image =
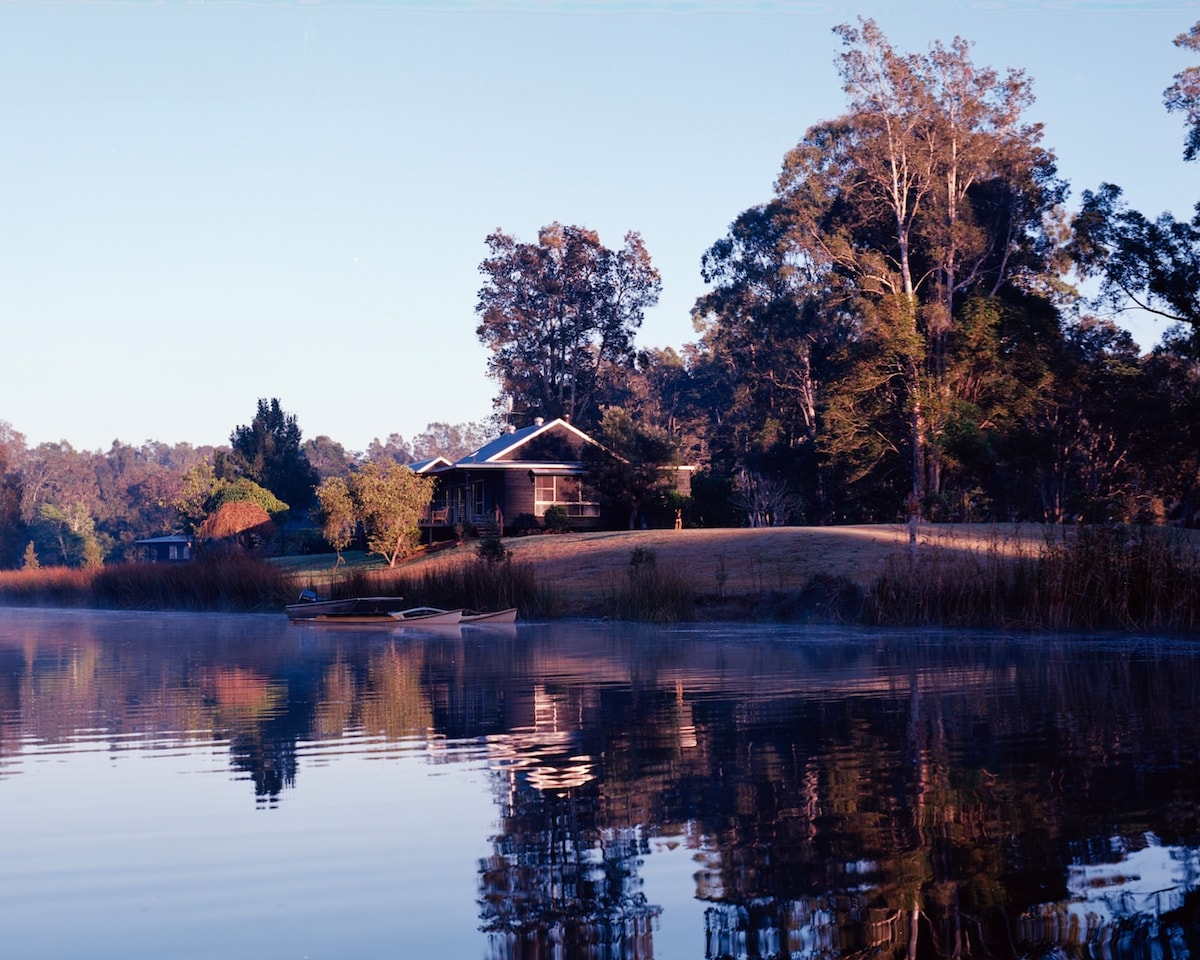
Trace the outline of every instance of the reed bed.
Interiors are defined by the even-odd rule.
[[[81,607],[105,609],[247,611],[277,610],[296,595],[290,577],[273,565],[252,557],[222,557],[177,564],[123,564],[95,569],[54,567],[0,573],[0,602],[7,605]]]
[[[969,552],[922,549],[893,557],[868,591],[863,615],[867,622],[892,625],[927,625],[1068,631],[1089,630],[1183,634],[1200,631],[1200,552],[1180,535],[1164,529],[1117,526],[1079,528],[1031,549],[997,543],[983,551]]]
[[[89,606],[91,585],[96,572],[92,569],[60,567],[42,567],[10,571],[0,571],[0,603],[15,606]]]
[[[614,619],[653,623],[667,623],[694,620],[696,615],[697,594],[691,586],[672,571],[661,568],[657,563],[657,556],[653,550],[639,547],[632,552],[625,579],[613,582],[605,591],[602,601],[605,615]]]

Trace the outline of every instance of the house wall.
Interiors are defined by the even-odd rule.
[[[506,526],[513,526],[521,514],[534,515],[534,484],[529,481],[528,471],[504,471],[502,475],[503,479],[502,506]]]

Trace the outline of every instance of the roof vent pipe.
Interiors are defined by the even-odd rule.
[[[540,427],[545,424],[544,418],[539,416],[535,418],[534,423],[535,426]]]

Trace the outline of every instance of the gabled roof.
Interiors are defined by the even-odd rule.
[[[496,463],[537,437],[554,430],[565,430],[573,434],[580,440],[586,443],[601,447],[599,443],[564,419],[559,418],[548,422],[538,423],[503,435],[456,462],[454,467],[475,466]]]
[[[438,456],[408,464],[407,465],[414,473],[421,474],[451,466],[451,462],[443,456]]]

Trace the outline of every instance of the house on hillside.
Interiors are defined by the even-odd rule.
[[[522,429],[511,428],[504,434],[451,465],[425,470],[439,480],[434,498],[422,526],[429,529],[471,524],[481,527],[493,521],[506,533],[542,526],[548,508],[562,507],[575,530],[599,529],[601,522],[601,507],[598,496],[583,482],[586,469],[584,450],[589,447],[611,457],[616,455],[564,419],[539,420]],[[690,493],[690,468],[678,468],[676,486],[684,495]]]

